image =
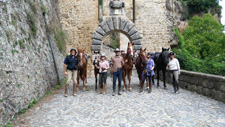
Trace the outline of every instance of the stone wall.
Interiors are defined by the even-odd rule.
[[[194,72],[189,71],[181,70],[181,73],[179,77],[179,81],[180,87],[191,91],[196,92],[199,94],[221,101],[225,103],[225,77],[223,76],[214,75],[202,73]],[[166,77],[166,81],[171,84],[171,80],[169,76],[169,74],[167,71]],[[162,73],[160,73],[160,78],[162,81]]]
[[[4,0],[0,2],[0,126],[5,124],[17,113],[21,110],[28,107],[29,103],[33,101],[34,98],[38,100],[52,87],[56,86],[57,82],[57,78],[56,71],[54,65],[50,47],[49,42],[47,36],[46,27],[43,16],[42,12],[46,12],[47,25],[50,29],[53,48],[56,58],[57,68],[59,75],[60,80],[64,79],[63,68],[63,64],[64,56],[59,50],[55,41],[54,36],[60,36],[53,34],[55,32],[51,30],[52,27],[60,29],[60,24],[57,11],[57,4],[56,0],[41,1],[41,0]]]

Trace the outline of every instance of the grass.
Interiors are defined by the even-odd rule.
[[[5,100],[4,99],[0,99],[0,102],[4,102]]]
[[[11,34],[10,32],[6,32],[6,35],[9,41]]]
[[[28,13],[27,16],[28,23],[30,28],[32,32],[32,35],[35,36],[36,36],[37,32],[37,28],[35,24],[36,18],[34,17],[35,16],[30,13]]]
[[[14,49],[17,45],[18,43],[16,40],[13,45]]]
[[[29,77],[31,76],[27,75],[28,78],[31,78]]]
[[[25,47],[24,43],[24,39],[23,39],[19,40],[19,42],[20,48],[24,49]]]
[[[5,127],[11,127],[12,126],[12,122],[11,121],[4,126]]]
[[[59,89],[60,87],[60,85],[56,85],[56,89]]]
[[[18,51],[13,49],[11,51],[13,56],[15,53],[18,53]]]
[[[17,87],[20,88],[21,86],[21,84],[17,84]]]
[[[28,109],[23,109],[18,112],[19,115],[24,114],[27,110]]]
[[[20,28],[21,32],[24,34],[26,34],[26,32],[21,26]]]
[[[32,102],[30,102],[28,107],[29,109],[33,107],[34,103]]]
[[[13,18],[12,21],[12,23],[15,27],[17,23],[16,22]]]
[[[48,8],[47,10],[46,6],[42,5],[41,8],[43,14],[47,14],[48,12]]]

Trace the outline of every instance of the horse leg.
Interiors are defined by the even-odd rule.
[[[78,93],[79,90],[79,76],[80,78],[79,69],[77,72],[77,86],[76,89]]]
[[[163,70],[163,79],[164,89],[167,90],[166,81],[165,82],[166,78],[165,72],[167,71]]]
[[[159,70],[157,70],[157,89],[159,86]]]
[[[126,78],[125,80],[126,75],[126,71],[122,70],[122,74],[123,82],[123,91],[127,90],[126,89]]]
[[[128,75],[129,85],[129,91],[132,91],[131,84],[131,80],[132,70],[130,70]]]

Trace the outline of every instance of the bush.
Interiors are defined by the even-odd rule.
[[[181,69],[198,72],[208,73],[212,74],[221,75],[225,76],[225,53],[224,55],[225,49],[225,34],[221,32],[223,31],[221,24],[218,23],[211,15],[207,14],[200,18],[196,16],[189,22],[189,26],[182,32],[183,36],[181,35],[177,29],[178,28],[174,28],[174,31],[179,40],[178,45],[178,47],[172,49],[176,54],[176,56],[178,59],[180,63]]]

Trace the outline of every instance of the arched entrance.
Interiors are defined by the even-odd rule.
[[[141,42],[141,38],[140,34],[137,30],[134,24],[128,20],[125,20],[120,17],[110,17],[105,20],[104,20],[100,23],[98,28],[93,34],[92,40],[93,38],[92,47],[92,51],[100,51],[101,49],[101,44],[103,43],[103,39],[112,32],[120,32],[127,36],[130,41],[130,42],[134,43],[134,50],[138,50],[142,48]]]

